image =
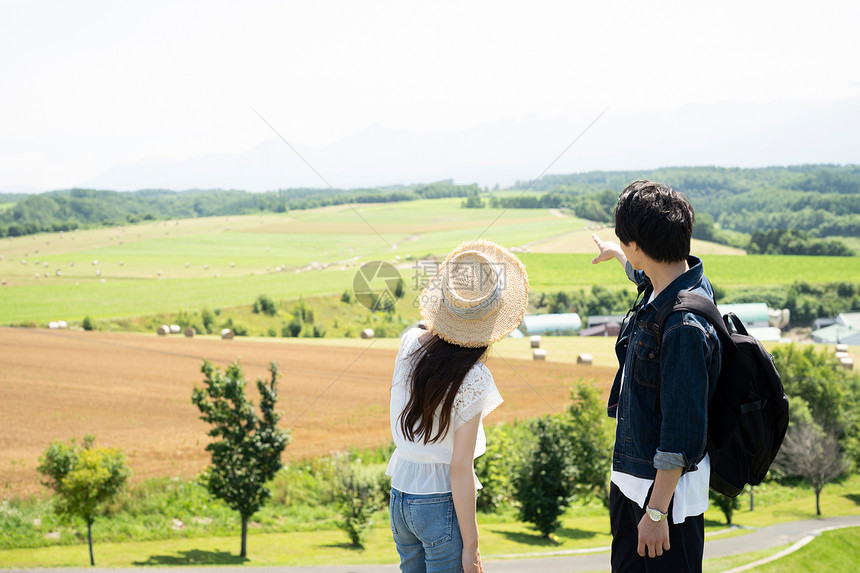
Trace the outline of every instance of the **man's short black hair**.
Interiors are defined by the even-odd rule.
[[[685,195],[672,189],[668,185],[646,180],[637,180],[630,184],[620,195],[615,212],[616,236],[625,244],[636,243],[648,257],[657,262],[676,262],[684,260],[690,254],[690,241],[695,218],[692,206]]]

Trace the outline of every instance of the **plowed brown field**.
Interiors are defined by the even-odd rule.
[[[278,360],[281,370],[279,409],[283,412],[282,425],[292,430],[293,441],[284,458],[291,459],[320,455],[348,447],[385,445],[390,439],[388,412],[389,387],[396,351],[376,348],[370,339],[363,348],[340,347],[322,340],[318,346],[293,344],[284,340],[229,340],[112,333],[0,328],[0,498],[39,493],[38,458],[52,440],[80,439],[86,434],[96,435],[98,445],[122,448],[127,454],[136,480],[157,476],[192,477],[208,464],[206,427],[190,400],[192,387],[202,385],[201,362],[205,357],[221,368],[240,358],[249,382],[249,391],[256,399],[255,379],[267,375],[269,361]],[[486,421],[491,424],[563,410],[570,402],[570,388],[581,379],[597,384],[605,394],[613,374],[612,369],[572,364],[504,359],[495,354],[487,361],[506,403]]]

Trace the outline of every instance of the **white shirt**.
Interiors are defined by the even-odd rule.
[[[451,493],[450,466],[454,443],[454,435],[457,429],[479,413],[482,419],[504,402],[496,387],[492,375],[483,363],[477,362],[467,374],[455,398],[448,432],[438,441],[425,444],[408,440],[401,431],[399,419],[411,393],[411,371],[420,356],[418,337],[426,331],[417,328],[408,330],[403,336],[400,349],[396,359],[391,391],[390,410],[391,429],[396,447],[385,474],[392,477],[392,487],[404,493],[417,494]],[[479,423],[474,459],[486,452],[486,439],[482,424]],[[476,490],[482,486],[475,476]],[[437,428],[435,422],[431,435],[435,435]]]
[[[673,493],[673,504],[672,519],[675,524],[682,523],[688,517],[700,515],[708,509],[709,498],[710,461],[707,452],[705,456],[697,465],[697,471],[683,473]],[[628,499],[637,503],[640,507],[644,507],[647,500],[648,493],[655,480],[642,478],[611,469],[610,479]],[[621,384],[619,391],[619,403],[621,392],[625,391],[623,385],[624,375],[622,371]],[[653,294],[649,303],[654,299]]]

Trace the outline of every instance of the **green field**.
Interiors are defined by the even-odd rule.
[[[260,293],[282,300],[304,296],[338,294],[351,289],[356,271],[365,262],[380,260],[395,264],[413,293],[418,280],[428,271],[415,262],[427,256],[442,256],[460,242],[480,237],[519,250],[543,241],[553,240],[553,250],[563,249],[568,236],[571,242],[569,252],[522,252],[533,292],[604,286],[615,288],[630,286],[618,264],[591,265],[593,254],[586,221],[551,210],[461,209],[459,199],[438,199],[398,203],[331,207],[279,215],[254,215],[161,222],[94,230],[9,238],[0,241],[0,279],[7,281],[0,291],[0,324],[44,324],[51,320],[81,321],[86,315],[95,318],[133,317],[205,307],[222,308],[250,304]],[[800,280],[811,282],[860,281],[860,262],[852,258],[713,255],[706,256],[706,271],[714,283],[722,287],[787,285]]]

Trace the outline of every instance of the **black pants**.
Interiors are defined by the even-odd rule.
[[[661,557],[640,557],[637,551],[638,543],[638,525],[645,512],[638,504],[628,499],[613,482],[610,487],[610,515],[612,538],[611,555],[612,573],[655,573],[659,572],[674,573],[701,573],[704,544],[704,522],[703,515],[688,517],[680,524],[674,524],[672,520],[672,503],[669,507],[669,518],[670,550],[663,552]]]

